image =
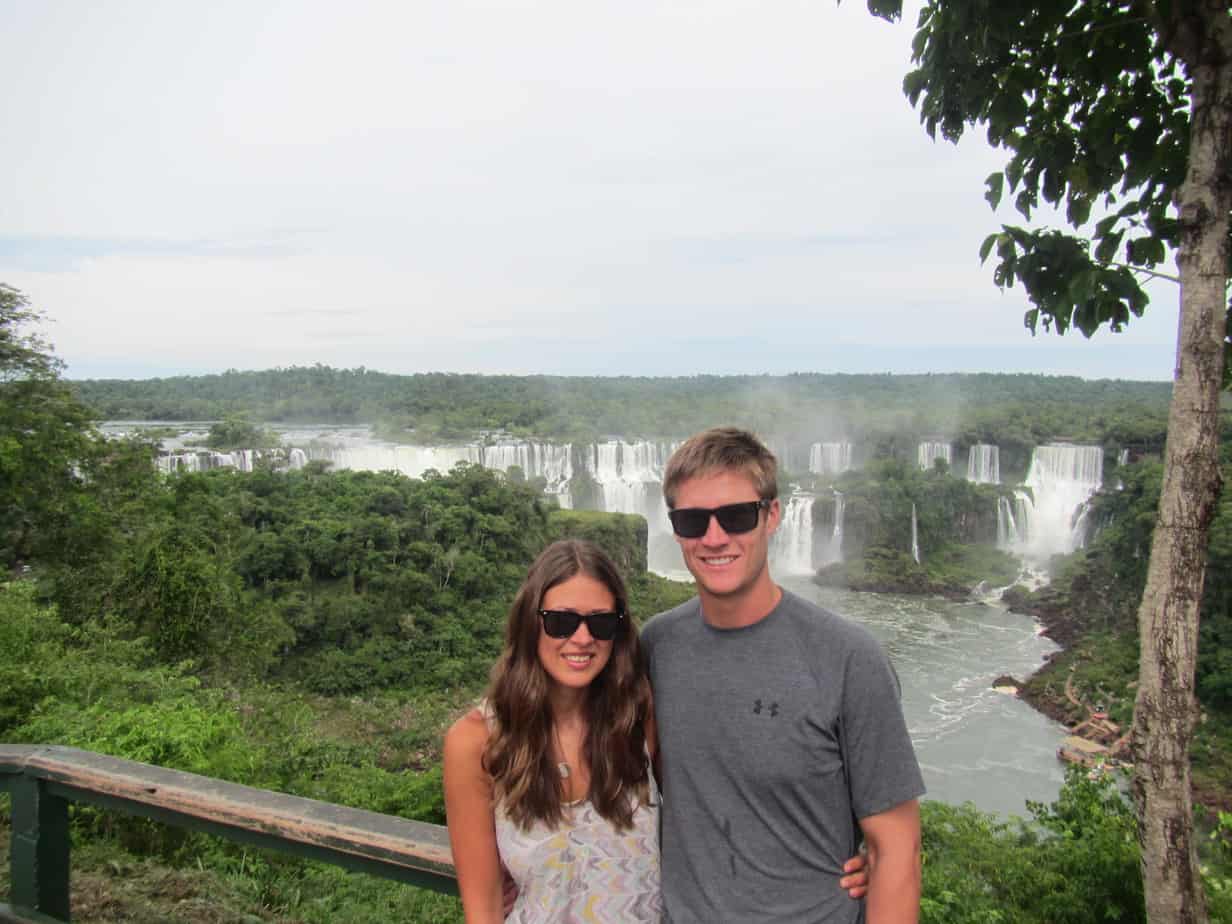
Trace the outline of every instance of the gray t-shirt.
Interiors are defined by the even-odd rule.
[[[705,623],[698,598],[651,619],[642,635],[650,660],[663,770],[662,875],[666,920],[672,924],[771,922],[853,924],[863,921],[863,902],[851,900],[837,885],[843,862],[855,853],[857,829],[854,821],[923,795],[924,787],[901,710],[897,677],[876,640],[864,629],[785,590],[781,602],[766,618],[746,628],[722,630]]]

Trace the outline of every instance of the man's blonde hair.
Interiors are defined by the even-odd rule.
[[[675,450],[667,464],[663,484],[663,492],[669,509],[675,509],[677,492],[684,482],[694,477],[728,471],[746,473],[752,480],[760,498],[767,501],[777,497],[777,460],[767,447],[751,432],[733,427],[720,427],[706,430],[691,437]]]

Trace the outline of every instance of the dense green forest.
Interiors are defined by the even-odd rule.
[[[651,439],[683,437],[704,427],[724,423],[751,427],[766,437],[812,433],[815,440],[847,438],[872,445],[880,456],[905,447],[912,453],[920,437],[946,435],[960,446],[995,441],[1002,447],[1003,465],[1022,471],[1033,445],[1058,438],[1120,445],[1144,452],[1160,450],[1166,426],[1170,384],[1031,375],[874,375],[702,376],[671,378],[523,377],[446,374],[392,375],[363,369],[345,370],[316,366],[137,381],[87,380],[72,383],[81,400],[100,418],[118,420],[212,420],[239,413],[268,422],[379,424],[382,434],[424,443],[469,439],[486,430],[551,440],[591,440],[608,436]]]
[[[442,728],[478,695],[499,640],[506,607],[531,557],[554,536],[588,535],[612,551],[630,578],[634,613],[642,618],[689,596],[690,589],[646,572],[646,524],[640,517],[560,510],[533,485],[470,465],[415,481],[390,473],[331,472],[317,462],[296,470],[158,475],[149,441],[102,439],[92,424],[99,415],[185,418],[248,411],[254,420],[277,417],[258,401],[247,403],[238,384],[286,379],[285,401],[295,400],[294,376],[389,385],[382,402],[410,380],[431,379],[426,415],[457,413],[459,432],[485,425],[551,436],[544,421],[557,420],[565,434],[594,410],[593,433],[678,433],[722,414],[745,423],[770,393],[794,414],[805,394],[820,407],[865,408],[861,421],[908,421],[895,440],[943,423],[929,416],[947,393],[952,435],[1004,443],[1016,429],[1026,444],[1067,434],[1112,443],[1115,434],[1162,432],[1166,386],[994,376],[912,378],[804,376],[775,380],[667,380],[661,396],[648,380],[552,380],[551,387],[579,391],[519,425],[497,406],[550,382],[453,376],[395,377],[317,369],[217,376],[238,386],[227,407],[189,404],[218,400],[199,378],[175,407],[165,381],[146,393],[169,402],[158,407],[101,403],[99,393],[126,394],[123,383],[65,383],[44,345],[23,332],[32,314],[16,290],[0,288],[0,548],[11,578],[0,586],[0,740],[67,744],[264,787],[440,823],[443,819],[438,753]],[[75,814],[74,895],[79,920],[361,922],[461,920],[455,900],[101,812]],[[925,923],[1144,921],[1133,816],[1111,783],[1074,774],[1055,804],[1026,806],[1027,822],[1003,822],[969,807],[925,804]],[[939,468],[923,472],[890,452],[880,461],[842,476],[854,549],[881,550],[923,592],[1000,573],[1006,562],[988,543],[998,488],[969,484]],[[1102,530],[1089,549],[1060,568],[1057,605],[1085,609],[1075,637],[1133,637],[1128,608],[1144,561],[1158,467],[1148,462],[1125,470],[1125,488],[1097,500]],[[1216,728],[1229,699],[1225,571],[1232,567],[1232,520],[1222,517],[1213,542],[1201,694]],[[1220,836],[1212,842],[1209,882],[1217,919],[1232,920],[1232,886]],[[914,503],[931,557],[919,574],[903,546],[902,515]],[[1078,594],[1084,586],[1107,599],[1102,621]],[[321,392],[304,386],[303,413],[316,416]],[[968,431],[954,430],[954,408],[965,408]],[[7,888],[7,846],[1,846],[0,890]],[[1211,775],[1225,746],[1211,736]],[[253,434],[220,430],[241,444]]]

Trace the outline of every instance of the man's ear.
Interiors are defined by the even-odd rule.
[[[781,521],[781,515],[782,509],[778,497],[772,499],[766,513],[766,522],[768,531],[772,533],[776,531]]]

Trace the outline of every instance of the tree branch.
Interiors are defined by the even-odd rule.
[[[1152,278],[1160,279],[1179,284],[1180,282],[1179,276],[1163,273],[1144,267],[1114,262],[1107,264],[1114,267],[1129,269],[1131,272],[1144,274]]]

